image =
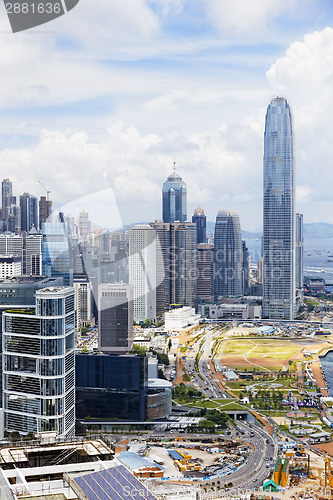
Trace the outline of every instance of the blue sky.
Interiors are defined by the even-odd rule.
[[[77,7],[66,15],[44,26],[23,33],[11,34],[3,6],[0,13],[0,101],[2,117],[0,124],[0,159],[3,177],[11,177],[16,195],[28,190],[37,195],[43,194],[38,180],[51,187],[54,203],[59,206],[102,189],[114,189],[124,223],[159,219],[161,215],[161,187],[175,160],[179,171],[188,186],[188,211],[190,216],[198,204],[204,208],[211,221],[221,208],[239,211],[242,228],[256,231],[262,226],[262,165],[264,120],[267,106],[272,96],[283,95],[288,99],[294,113],[297,198],[297,210],[303,212],[305,222],[333,221],[332,189],[333,185],[333,129],[331,125],[333,109],[333,9],[331,0],[141,0],[81,0]]]

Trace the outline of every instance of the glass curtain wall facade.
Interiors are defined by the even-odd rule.
[[[74,358],[75,336],[74,289],[61,287],[59,288],[46,288],[36,292],[36,308],[9,310],[3,314],[3,352],[2,356],[3,370],[3,404],[5,420],[5,429],[9,432],[18,432],[22,434],[54,431],[63,436],[74,436],[75,414],[75,362]]]
[[[264,189],[263,224],[263,316],[267,318],[292,320],[295,316],[295,226],[294,161],[293,122],[290,108],[286,99],[278,97],[271,101],[267,109],[264,139],[264,156],[263,167]]]
[[[178,174],[174,171],[163,184],[162,195],[163,222],[168,223],[177,221],[181,222],[185,222],[187,218],[187,191],[186,184]]]
[[[237,212],[230,212],[221,210],[218,214],[216,220],[214,242],[215,278],[215,297],[221,297],[240,296],[243,292],[243,253],[240,222]]]
[[[65,223],[60,221],[58,222],[46,222],[42,224],[42,274],[48,277],[63,277],[65,286],[72,286],[73,282],[73,270],[71,252],[71,239]]]

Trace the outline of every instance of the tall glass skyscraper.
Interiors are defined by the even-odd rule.
[[[51,277],[63,277],[65,287],[66,286],[72,286],[73,282],[73,271],[71,251],[71,238],[66,225],[61,219],[56,222],[46,222],[42,224],[42,271],[44,276]]]
[[[264,190],[263,225],[263,316],[267,318],[292,320],[295,316],[295,253],[294,162],[293,125],[291,112],[287,99],[277,97],[272,100],[267,109],[264,139],[264,159],[263,164]]]
[[[163,184],[162,194],[163,214],[163,222],[170,223],[177,221],[181,222],[185,222],[187,218],[187,191],[186,184],[178,174],[174,171]]]
[[[216,220],[214,241],[215,269],[215,297],[239,296],[243,294],[243,253],[241,231],[239,217],[237,213],[222,210],[218,212]]]

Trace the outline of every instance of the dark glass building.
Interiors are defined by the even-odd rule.
[[[238,214],[234,212],[230,212],[221,210],[218,214],[216,220],[214,241],[215,263],[215,297],[220,297],[239,296],[243,294],[243,282],[242,278],[243,270],[243,253],[240,224]]]
[[[21,222],[21,231],[29,232],[34,226],[38,230],[38,205],[37,198],[33,196],[29,195],[29,193],[23,193],[23,195],[20,195],[20,200]]]
[[[148,357],[132,355],[116,355],[88,354],[76,353],[76,418],[81,419],[88,417],[108,420],[117,419],[122,420],[145,421],[147,417],[148,364]]]
[[[206,217],[204,211],[201,207],[197,207],[194,212],[194,214],[192,217],[192,222],[196,224],[197,228],[197,242],[198,244],[202,243],[206,243]]]
[[[73,282],[73,271],[71,251],[71,239],[67,229],[67,225],[62,221],[60,220],[56,222],[46,222],[42,224],[42,274],[49,277],[63,277],[65,287],[66,286],[72,286]]]

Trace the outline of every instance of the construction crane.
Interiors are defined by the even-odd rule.
[[[46,192],[47,194],[47,201],[49,201],[49,194],[51,193],[51,189],[50,188],[48,189],[45,187],[41,181],[38,181]]]

